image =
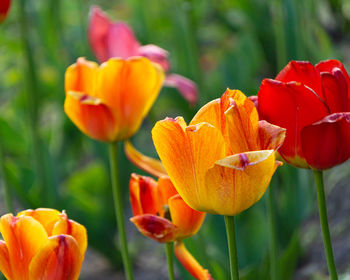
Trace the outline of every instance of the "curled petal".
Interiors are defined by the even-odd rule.
[[[68,235],[59,235],[50,237],[42,248],[35,256],[29,266],[29,280],[77,280],[79,276],[83,258],[77,243],[74,238]]]
[[[206,176],[206,183],[209,200],[206,205],[206,212],[216,214],[233,216],[247,209],[259,200],[262,196],[267,188],[274,173],[279,163],[275,161],[275,152],[272,150],[266,150],[262,151],[256,151],[233,155],[216,162],[214,166],[207,171]]]
[[[161,217],[149,214],[142,215],[136,216],[130,219],[131,222],[133,222],[140,232],[146,236],[156,241],[163,243],[174,241],[178,230],[176,226],[166,219]]]
[[[112,141],[116,138],[117,128],[116,121],[114,113],[108,105],[103,104],[101,100],[97,98],[85,95],[79,92],[69,92],[67,93],[64,105],[64,110],[67,115],[78,128],[84,133],[90,137],[97,140],[104,141]]]
[[[163,176],[158,179],[158,186],[157,190],[158,192],[159,214],[160,216],[164,216],[164,211],[163,207],[164,205],[168,205],[169,198],[173,196],[178,194],[173,184],[168,176]]]
[[[189,207],[183,200],[179,194],[178,194],[171,197],[168,202],[169,206],[172,223],[179,229],[177,237],[183,239],[192,236],[197,233],[201,226],[203,222],[205,217],[205,213],[197,211]]]
[[[150,177],[137,175],[138,174],[133,173],[130,180],[129,185],[130,198],[133,214],[135,216],[145,214],[150,214],[157,215],[158,211],[157,182]]]
[[[163,49],[158,46],[151,44],[147,45],[141,46],[138,49],[138,55],[146,57],[152,61],[160,65],[166,73],[170,69],[170,64],[168,58],[169,54],[168,51],[167,51]]]
[[[9,280],[14,279],[12,275],[10,262],[8,249],[4,241],[0,240],[0,272]]]
[[[129,140],[126,140],[124,146],[124,150],[125,154],[130,161],[136,166],[142,170],[156,177],[167,176],[167,174],[162,163],[158,160],[147,156],[143,154],[137,150],[136,149]]]
[[[260,121],[259,122],[259,134],[260,148],[264,150],[270,150],[268,149],[278,150],[279,148],[283,143],[285,139],[286,133],[286,129],[280,127],[269,123],[264,120]]]
[[[334,113],[317,122],[305,127],[301,132],[301,136],[303,152],[308,163],[313,168],[322,170],[330,168],[343,162],[350,158],[350,113]]]
[[[177,89],[181,94],[191,105],[195,105],[197,103],[198,99],[198,92],[197,85],[191,80],[180,75],[176,74],[168,74],[166,78],[164,84],[165,86],[169,87],[173,87]]]
[[[184,267],[195,279],[202,280],[211,280],[213,279],[210,274],[208,270],[203,268],[197,261],[190,253],[185,246],[183,242],[176,242],[175,245],[174,251],[176,256],[179,261]]]

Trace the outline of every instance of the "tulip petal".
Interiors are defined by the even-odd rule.
[[[179,261],[184,267],[195,279],[202,280],[213,280],[208,270],[203,268],[197,261],[190,253],[185,246],[183,242],[177,242],[176,241],[174,250],[176,257]]]
[[[260,121],[259,122],[259,134],[260,148],[263,150],[267,150],[272,149],[276,151],[283,143],[285,139],[286,133],[286,129],[280,127],[275,125],[273,125],[264,120]]]
[[[43,226],[38,221],[31,217],[23,216],[17,218],[11,215],[13,214],[8,214],[1,217],[0,222],[0,230],[8,249],[13,279],[26,279],[30,262],[47,240],[48,236]]]
[[[130,198],[133,214],[135,216],[145,214],[151,214],[155,215],[159,212],[158,207],[157,186],[157,182],[150,177],[137,175],[138,174],[133,173],[130,180],[129,185]]]
[[[153,62],[159,64],[163,69],[166,73],[169,69],[170,65],[168,58],[169,54],[168,51],[167,51],[163,49],[158,46],[151,44],[147,45],[141,46],[138,49],[138,55],[145,57],[146,57]]]
[[[136,216],[130,219],[131,222],[133,222],[140,232],[146,236],[156,241],[163,243],[174,241],[178,228],[177,230],[176,226],[166,219],[161,217],[149,214],[142,215]]]
[[[0,240],[0,272],[9,280],[13,279],[12,275],[10,262],[8,249],[4,241]]]
[[[266,150],[262,151],[256,151],[233,155],[218,161],[214,166],[207,171],[206,176],[206,181],[208,196],[210,199],[207,204],[207,212],[214,214],[233,216],[247,209],[259,200],[266,190],[274,173],[276,168],[281,163],[276,163],[275,158],[275,154],[273,150]]]
[[[202,123],[186,127],[186,124],[182,118],[170,119],[169,118],[162,121],[157,122],[152,131],[153,141],[160,158],[173,184],[185,202],[193,208],[199,211],[204,211],[201,206],[203,201],[211,200],[201,188],[206,188],[205,183],[205,173],[216,161],[225,156],[225,145],[224,140],[219,130],[207,123]]]
[[[164,217],[164,211],[163,207],[164,205],[168,205],[168,200],[173,196],[178,194],[178,193],[173,184],[168,176],[163,176],[158,179],[158,186],[157,191],[158,189],[158,197],[159,207],[158,207],[160,211],[159,214],[160,216]]]
[[[286,138],[279,151],[282,156],[287,162],[299,167],[307,168],[308,166],[304,159],[300,141],[300,132],[304,127],[317,121],[329,114],[328,108],[324,103],[311,89],[306,87],[299,83],[284,83],[269,79],[264,79],[260,87],[258,95],[259,97],[259,114],[262,119],[286,129]]]
[[[85,252],[87,248],[87,234],[86,230],[84,226],[72,220],[68,219],[67,215],[64,213],[62,213],[60,219],[55,225],[52,231],[52,235],[68,235],[72,236],[77,244],[79,249],[82,256],[84,256]]]
[[[79,92],[69,92],[67,93],[64,105],[64,110],[67,115],[76,126],[84,133],[90,137],[97,140],[104,141],[113,141],[115,137],[117,127],[116,126],[116,122],[114,114],[109,107],[103,104],[101,100],[96,98],[85,95]]]
[[[68,235],[60,235],[56,236],[51,236],[43,247],[33,259],[29,267],[29,280],[77,280],[79,276],[83,258],[81,254],[77,243],[74,238]]]
[[[115,111],[116,115],[116,120],[118,124],[118,139],[124,139],[128,138],[137,131],[143,119],[150,109],[158,95],[164,79],[164,74],[159,66],[151,63],[148,59],[141,57],[137,57],[124,60],[114,58],[109,60],[101,66],[97,80],[96,89],[98,96],[101,100]]]
[[[317,122],[305,127],[301,132],[301,137],[303,152],[308,163],[313,168],[322,170],[330,168],[343,162],[350,158],[350,112],[345,113],[334,113]]]
[[[45,229],[49,237],[50,236],[52,235],[52,230],[55,224],[60,218],[61,213],[58,211],[53,209],[43,208],[39,208],[35,210],[30,209],[23,211],[17,214],[17,217],[24,216],[28,216],[32,217],[40,223]]]
[[[197,233],[201,226],[203,222],[205,217],[205,213],[197,211],[189,207],[183,200],[179,194],[178,194],[171,197],[168,202],[172,222],[179,230],[177,237],[183,239],[192,236]]]
[[[5,19],[6,18],[10,7],[11,1],[12,0],[1,0],[0,7],[0,23],[2,23]]]
[[[127,158],[136,166],[142,170],[156,177],[167,176],[167,174],[162,164],[159,160],[146,156],[138,151],[132,144],[129,140],[126,140],[124,146],[124,151]]]
[[[274,79],[285,83],[290,82],[294,82],[292,81],[298,82],[312,89],[320,98],[324,99],[321,80],[319,73],[311,63],[307,61],[290,61],[280,72]]]
[[[176,74],[168,74],[164,82],[164,85],[168,87],[173,87],[177,89],[181,94],[192,106],[196,104],[198,99],[198,92],[197,85],[191,80],[180,75]]]

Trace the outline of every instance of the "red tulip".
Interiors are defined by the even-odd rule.
[[[4,21],[7,15],[11,4],[11,0],[1,0],[0,3],[0,23]]]
[[[169,54],[167,51],[157,46],[152,44],[141,46],[140,42],[137,40],[133,31],[126,23],[120,21],[116,22],[111,21],[107,14],[102,11],[98,6],[92,6],[90,13],[90,18],[88,32],[88,36],[91,47],[97,58],[101,63],[106,61],[112,57],[120,57],[126,59],[132,56],[143,56],[160,65],[166,73],[170,68],[170,63],[168,58]],[[165,86],[177,88],[186,100],[192,104],[196,104],[198,97],[197,85],[192,81],[182,76],[175,74],[168,74],[164,83]]]
[[[288,163],[298,167],[322,170],[327,169],[342,163],[350,158],[350,79],[342,63],[337,60],[329,60],[321,62],[315,66],[305,61],[291,61],[277,76],[275,80],[269,79],[264,79],[260,87],[258,95],[258,109],[261,118],[287,129],[286,139],[279,152]]]

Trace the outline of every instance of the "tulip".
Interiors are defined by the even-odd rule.
[[[208,271],[202,268],[187,250],[181,240],[192,236],[198,232],[205,218],[205,213],[194,210],[187,205],[180,196],[167,176],[162,176],[156,181],[150,177],[142,176],[132,173],[129,186],[131,204],[134,217],[130,219],[142,234],[158,242],[170,244],[171,242],[175,242],[175,254],[187,270],[197,279],[209,280],[211,277]]]
[[[324,170],[342,163],[350,158],[350,148],[348,144],[350,140],[350,79],[342,63],[336,60],[329,60],[321,62],[315,66],[305,61],[292,61],[279,73],[275,79],[264,79],[258,92],[259,112],[261,118],[287,129],[286,139],[279,152],[286,162],[297,167]]]
[[[66,114],[80,130],[91,138],[102,141],[113,142],[131,137],[139,128],[143,119],[147,114],[159,93],[163,82],[163,73],[159,66],[151,63],[147,58],[138,57],[138,58],[123,59],[113,58],[104,63],[99,67],[96,63],[87,61],[83,58],[79,58],[76,63],[68,67],[65,76],[65,85],[66,97],[64,107]]]
[[[155,63],[159,64],[167,73],[170,69],[169,55],[167,51],[157,46],[152,44],[141,46],[140,42],[137,40],[132,29],[125,23],[120,21],[114,22],[97,6],[93,6],[90,11],[90,17],[88,31],[88,36],[91,47],[97,58],[101,63],[106,61],[112,57],[120,57],[125,59],[134,56],[141,56],[146,57]],[[192,81],[184,77],[177,74],[168,74],[164,83],[165,86],[177,88],[178,90],[188,102],[193,105],[197,102],[198,96],[198,92],[196,84]]]
[[[3,215],[0,220],[0,231],[5,241],[0,241],[0,270],[8,280],[35,280],[39,279],[46,280],[74,280],[78,279],[87,246],[87,237],[85,227],[69,219],[65,213],[50,209],[39,208],[35,210],[28,210],[21,212],[15,217],[11,214]]]
[[[0,23],[4,21],[6,18],[11,5],[11,0],[1,0],[0,5]]]

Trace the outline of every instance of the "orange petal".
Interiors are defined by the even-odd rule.
[[[82,225],[72,220],[68,219],[67,215],[64,213],[62,213],[60,219],[55,225],[52,231],[52,235],[68,235],[72,236],[75,240],[80,250],[82,256],[84,256],[85,252],[87,248],[87,235],[86,228]]]
[[[9,257],[9,253],[6,245],[4,241],[0,240],[0,270],[3,275],[9,280],[13,279],[12,275],[10,262]]]
[[[118,140],[128,138],[136,132],[158,95],[164,80],[164,74],[159,65],[153,64],[147,59],[142,57],[136,57],[124,60],[117,58],[113,58],[101,65],[97,80],[96,89],[96,95],[115,111],[117,115],[116,119],[118,123],[119,130],[118,135]]]
[[[38,221],[31,217],[23,216],[18,217],[13,217],[12,214],[8,214],[1,217],[0,222],[0,230],[8,249],[13,279],[28,279],[28,268],[32,259],[47,240],[48,236],[43,226]]]
[[[265,150],[273,149],[276,150],[283,144],[286,134],[286,129],[280,127],[275,125],[273,125],[264,120],[260,121],[259,122],[259,133],[260,149]]]
[[[185,202],[193,208],[200,211],[203,210],[202,205],[211,199],[207,194],[205,182],[205,173],[216,161],[225,156],[225,143],[220,131],[208,123],[202,123],[187,127],[182,117],[175,120],[171,119],[167,119],[157,122],[152,131],[153,140],[157,151],[162,162],[173,184]]]
[[[95,63],[90,61],[86,61],[85,58],[78,58],[76,63],[67,68],[65,75],[65,89],[66,93],[70,91],[77,92],[81,92],[87,95],[93,96],[94,92],[95,80],[98,69],[98,65]]]
[[[164,218],[157,216],[149,214],[142,215],[136,216],[130,219],[131,222],[133,222],[140,232],[146,236],[156,241],[163,243],[174,241],[178,230],[175,225],[168,220]]]
[[[29,280],[78,280],[83,259],[77,243],[74,238],[68,235],[51,236],[43,247],[33,259],[29,267]]]
[[[41,224],[42,224],[46,231],[49,237],[50,236],[52,235],[52,230],[55,224],[60,218],[60,212],[56,210],[52,209],[44,208],[39,208],[35,210],[30,209],[23,211],[17,214],[17,217],[24,216],[31,216]]]
[[[168,203],[170,211],[172,223],[176,226],[179,230],[177,237],[183,239],[191,236],[197,233],[201,226],[203,222],[205,217],[205,213],[197,211],[189,207],[183,200],[179,194],[171,197]]]
[[[133,214],[135,216],[145,214],[150,214],[157,215],[158,211],[158,203],[157,182],[150,177],[142,176],[133,173],[130,180],[129,185],[130,198]]]
[[[261,198],[268,186],[278,164],[275,160],[275,154],[273,150],[265,150],[263,151],[257,151],[238,154],[217,161],[213,167],[209,169],[206,175],[206,182],[209,200],[206,205],[206,209],[209,213],[232,216],[238,214],[251,206]]]
[[[67,115],[76,126],[84,133],[90,137],[97,140],[104,141],[114,141],[116,137],[117,130],[117,126],[114,114],[109,107],[102,103],[100,99],[85,95],[79,92],[75,92],[70,91],[66,95],[64,106],[64,110]]]
[[[197,261],[190,253],[186,248],[183,242],[176,242],[174,250],[176,256],[179,261],[184,267],[195,279],[202,280],[211,280],[213,279],[210,274],[208,270],[203,268]]]
[[[164,210],[163,206],[168,204],[168,202],[169,198],[177,194],[179,194],[178,193],[173,184],[168,176],[164,176],[158,179],[158,185],[157,192],[158,190],[159,215],[163,217],[164,215]]]
[[[167,176],[167,174],[162,164],[159,160],[146,156],[135,149],[135,148],[129,140],[128,139],[125,143],[124,148],[125,154],[130,161],[136,166],[142,170],[156,177]]]

